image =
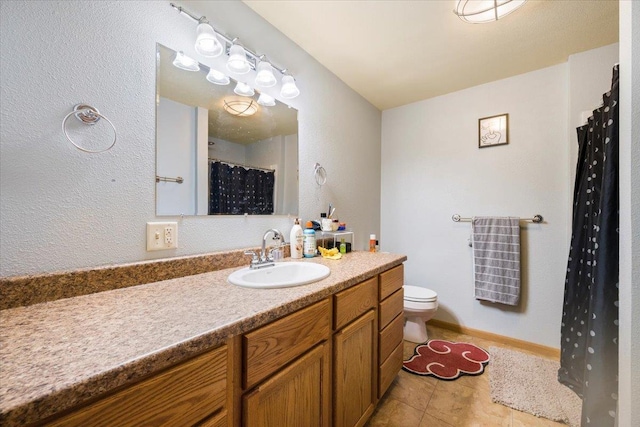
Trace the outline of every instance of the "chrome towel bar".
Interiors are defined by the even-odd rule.
[[[175,182],[179,184],[181,184],[185,181],[184,180],[183,178],[179,176],[175,178],[167,177],[156,176],[156,182],[161,182],[159,181],[168,182]]]
[[[522,218],[519,220],[524,221],[530,221],[534,223],[542,223],[544,219],[542,215],[538,214],[537,214],[530,218]],[[464,218],[457,214],[452,215],[452,220],[455,222],[471,222],[473,218]]]

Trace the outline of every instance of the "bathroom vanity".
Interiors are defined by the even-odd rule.
[[[3,366],[0,384],[0,424],[5,425],[43,424],[57,426],[116,425],[279,426],[362,426],[402,366],[402,292],[404,255],[354,252],[337,261],[317,259],[307,261],[322,263],[331,268],[331,275],[319,282],[294,288],[262,290],[237,287],[225,282],[233,268],[0,311],[3,344],[0,350]]]

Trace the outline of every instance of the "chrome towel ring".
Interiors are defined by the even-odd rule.
[[[62,130],[66,138],[78,149],[84,152],[91,153],[98,153],[108,151],[116,144],[117,138],[117,132],[115,127],[112,122],[95,108],[86,104],[77,104],[71,112],[66,115],[62,121]],[[75,116],[81,122],[88,125],[95,125],[101,118],[108,122],[111,126],[113,128],[114,134],[113,142],[107,148],[99,150],[90,150],[80,146],[73,141],[67,132],[66,125],[67,121],[71,116]]]
[[[316,183],[320,186],[321,186],[325,184],[327,179],[327,174],[325,169],[319,163],[315,163],[314,168],[314,175]]]

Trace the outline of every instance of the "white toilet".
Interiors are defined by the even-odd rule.
[[[435,314],[438,307],[437,294],[435,291],[421,287],[404,285],[404,315],[405,319],[404,330],[404,340],[419,343],[427,342],[428,338],[425,322],[431,319]]]

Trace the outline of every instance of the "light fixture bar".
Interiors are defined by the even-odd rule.
[[[176,10],[181,14],[198,23],[207,23],[212,26],[215,32],[218,36],[225,44],[225,51],[228,51],[228,48],[233,45],[238,38],[231,38],[223,34],[212,25],[205,16],[198,17],[183,7],[175,5],[174,3],[170,3],[170,6]],[[247,54],[251,59],[250,64],[255,71],[260,60],[265,58],[267,55],[260,55],[243,46]],[[269,62],[273,68],[283,75],[288,75],[286,68],[281,68],[275,65],[269,60]]]

